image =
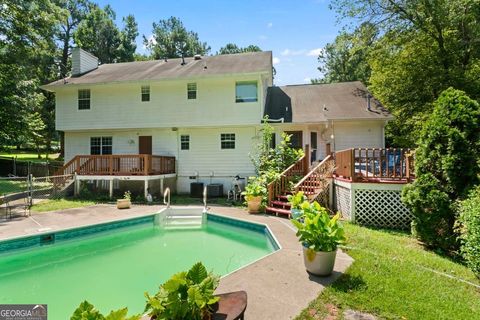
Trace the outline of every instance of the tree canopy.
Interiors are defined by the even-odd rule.
[[[221,47],[217,53],[218,54],[233,54],[237,53],[254,52],[261,52],[262,50],[256,45],[250,45],[246,47],[240,47],[233,43],[229,43],[222,47]]]
[[[148,38],[144,36],[144,44],[148,50],[150,50],[152,58],[156,59],[185,57],[197,54],[205,55],[210,52],[210,46],[208,46],[206,42],[201,42],[197,33],[192,31],[187,30],[180,19],[175,17],[170,17],[169,19],[161,20],[157,23],[153,23],[152,37]]]

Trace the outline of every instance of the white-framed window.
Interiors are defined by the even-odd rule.
[[[190,135],[182,135],[180,136],[181,150],[189,150],[190,148]]]
[[[90,108],[90,97],[91,99],[90,89],[79,89],[78,92],[78,110],[89,110]]]
[[[258,100],[258,96],[257,81],[238,81],[240,82],[236,82],[236,101],[237,103],[248,102],[255,102]]]
[[[107,155],[112,154],[112,137],[91,137],[90,140],[90,154],[93,155]]]
[[[235,134],[233,133],[222,133],[221,136],[221,149],[235,149]]]
[[[188,83],[187,86],[187,99],[189,100],[193,100],[197,98],[197,84],[195,83]]]
[[[150,86],[148,85],[142,85],[141,88],[141,100],[142,102],[146,102],[150,101]]]

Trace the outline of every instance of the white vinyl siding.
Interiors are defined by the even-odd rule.
[[[332,145],[332,151],[337,151],[352,148],[374,148],[372,147],[380,148],[384,147],[383,127],[384,123],[383,121],[359,121],[355,122],[334,122],[334,150]]]

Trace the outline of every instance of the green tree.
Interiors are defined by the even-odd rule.
[[[233,54],[237,53],[254,52],[260,52],[262,51],[259,46],[254,45],[250,45],[246,47],[240,47],[235,44],[231,43],[227,43],[224,47],[221,47],[217,53],[217,55],[222,54]]]
[[[206,42],[202,42],[200,41],[197,33],[187,30],[180,19],[175,17],[171,17],[166,20],[161,20],[157,23],[153,23],[152,38],[148,40],[144,35],[144,44],[151,52],[153,59],[174,58],[192,56],[196,54],[205,55],[209,53],[210,49]]]
[[[415,164],[416,180],[404,188],[402,196],[403,200],[415,216],[412,225],[414,233],[428,246],[439,248],[449,251],[456,249],[457,245],[454,232],[455,214],[455,204],[457,200],[465,198],[471,188],[480,182],[480,163],[478,155],[480,151],[480,107],[479,103],[471,99],[462,91],[449,88],[443,92],[435,102],[432,115],[425,123],[418,142],[419,146],[416,151]]]
[[[100,63],[115,63],[118,59],[118,52],[121,41],[121,33],[114,22],[116,15],[112,8],[108,5],[103,9],[96,5],[91,5],[89,12],[83,20],[79,24],[77,29],[74,34],[74,40],[76,45],[98,57]]]
[[[135,52],[137,47],[136,43],[136,39],[139,34],[138,29],[138,25],[133,15],[129,15],[123,18],[124,27],[120,34],[120,45],[118,49],[118,62],[126,62],[135,61]]]
[[[371,71],[368,61],[368,57],[374,44],[378,37],[378,28],[372,24],[367,22],[362,24],[351,33],[343,32],[338,35],[333,43],[328,43],[317,58],[320,63],[318,70],[323,73],[323,78],[311,80],[314,83],[326,83],[352,81],[361,81],[368,85]]]

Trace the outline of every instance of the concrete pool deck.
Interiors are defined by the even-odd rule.
[[[245,290],[248,295],[248,305],[244,319],[291,319],[298,315],[325,287],[337,279],[352,263],[353,259],[339,250],[333,274],[328,277],[318,277],[310,275],[305,271],[301,247],[295,235],[295,229],[289,220],[268,215],[250,215],[243,209],[219,206],[211,206],[210,211],[218,214],[240,219],[264,224],[268,226],[281,246],[280,250],[238,270],[222,278],[217,293],[241,290]],[[37,234],[41,232],[53,231],[134,217],[138,217],[153,213],[164,207],[157,205],[147,206],[135,205],[129,210],[118,210],[114,205],[102,204],[87,207],[44,213],[32,213],[31,217],[25,217],[9,220],[0,220],[0,240],[21,236]]]

